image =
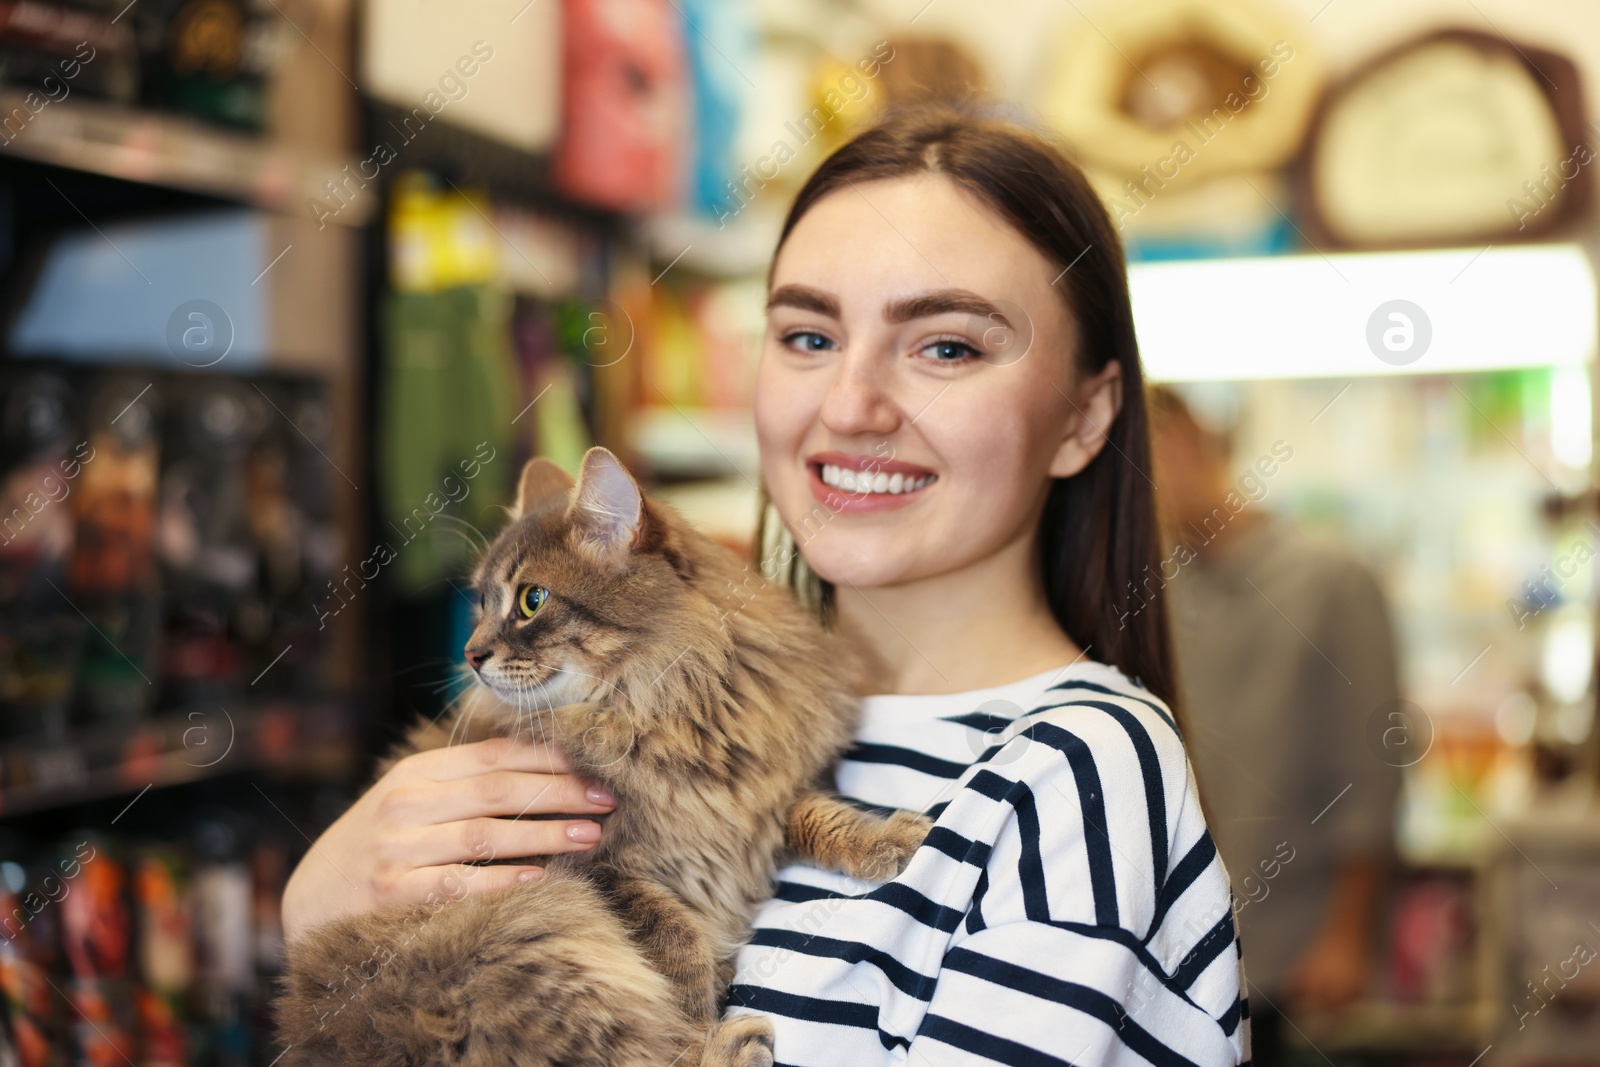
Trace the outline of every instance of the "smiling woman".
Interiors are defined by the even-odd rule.
[[[769,313],[753,401],[770,528],[755,540],[762,566],[688,550],[692,530],[642,522],[637,485],[613,458],[590,456],[577,488],[548,461],[525,470],[519,504],[540,499],[479,561],[485,609],[466,651],[474,672],[520,720],[526,692],[563,717],[555,737],[593,736],[615,751],[576,770],[560,747],[468,741],[398,761],[318,841],[285,889],[283,917],[291,947],[340,921],[423,900],[445,883],[494,908],[493,894],[541,877],[531,859],[478,866],[469,844],[493,836],[493,855],[537,858],[558,873],[584,855],[631,854],[670,873],[674,891],[713,897],[736,887],[757,915],[723,909],[714,972],[726,1004],[695,1003],[731,1033],[775,1036],[741,1045],[738,1065],[1241,1063],[1249,1057],[1249,1018],[1227,877],[1207,829],[1180,731],[1162,595],[1131,619],[1119,616],[1116,594],[1159,562],[1143,386],[1120,247],[1109,218],[1079,171],[1043,139],[1009,124],[941,110],[894,114],[832,155],[802,189],[787,219],[768,283]],[[897,868],[832,866],[795,843],[769,900],[770,869],[748,869],[737,827],[762,809],[755,799],[801,782],[834,786],[823,824],[849,828],[873,811],[917,828],[896,850]],[[547,1034],[570,1038],[603,995],[586,988],[565,1008],[516,978],[513,1008]],[[625,673],[645,725],[607,733],[576,700],[601,700],[606,672]],[[383,971],[397,1019],[416,1017],[428,967]],[[824,636],[791,599],[750,588],[750,571],[792,582],[835,632]],[[677,736],[696,758],[673,762],[631,748]],[[687,772],[701,764],[737,769],[725,790]],[[843,754],[830,782],[816,780],[822,743]],[[768,650],[753,658],[729,654],[729,632]],[[633,793],[626,774],[653,774],[661,788]],[[747,693],[779,680],[783,699],[752,701]],[[649,976],[632,973],[604,989],[643,989]],[[688,845],[721,859],[704,865],[682,861]],[[865,694],[850,692],[855,660],[865,664]],[[662,942],[669,969],[695,957]],[[692,679],[723,692],[725,704],[703,700]],[[571,594],[606,588],[608,609]],[[856,729],[823,713],[849,707]]]
[[[775,1022],[777,1063],[1240,1063],[1249,1057],[1248,1011],[1227,878],[1205,825],[1178,726],[1164,602],[1158,595],[1136,619],[1118,619],[1115,596],[1158,560],[1144,394],[1121,253],[1114,227],[1080,172],[1046,141],[1009,123],[926,108],[889,116],[829,157],[796,196],[769,275],[769,318],[753,397],[767,515],[755,547],[873,666],[857,742],[837,771],[837,789],[859,807],[922,811],[937,821],[925,844],[895,880],[872,886],[798,862],[786,868],[738,963],[728,1013],[763,1012]]]

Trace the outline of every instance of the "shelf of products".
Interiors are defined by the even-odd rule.
[[[349,774],[359,758],[354,715],[337,703],[274,702],[230,709],[218,705],[159,715],[131,727],[116,725],[77,731],[59,742],[37,741],[19,742],[0,748],[0,817],[7,817],[250,770],[266,770],[281,774],[336,777]]]
[[[754,428],[748,411],[725,409],[642,407],[632,413],[630,445],[660,475],[709,475],[754,472],[759,460]]]
[[[18,133],[0,142],[0,154],[140,183],[160,185],[286,211],[301,212],[310,198],[329,198],[329,187],[349,187],[340,210],[327,212],[327,218],[347,226],[363,226],[373,218],[377,197],[350,194],[367,183],[355,172],[356,158],[317,157],[273,143],[270,139],[231,132],[197,120],[99,101],[70,100],[52,104],[35,113]],[[22,101],[32,94],[9,90],[0,92],[0,115],[30,114]]]

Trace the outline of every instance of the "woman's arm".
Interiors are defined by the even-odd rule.
[[[313,926],[388,905],[467,897],[543,874],[539,868],[524,864],[473,865],[473,861],[554,854],[590,849],[600,838],[600,825],[592,820],[510,819],[496,817],[562,813],[578,815],[610,812],[615,802],[574,775],[564,755],[554,745],[501,738],[428,750],[400,759],[314,842],[287,882],[281,911],[286,939],[292,942]]]

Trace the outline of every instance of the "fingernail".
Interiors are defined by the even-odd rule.
[[[591,802],[599,804],[616,804],[615,797],[601,785],[590,785],[586,791],[586,796]]]
[[[575,842],[586,843],[598,842],[601,835],[601,828],[598,823],[590,822],[579,822],[568,825],[566,832],[568,837]]]
[[[535,868],[522,871],[517,876],[518,882],[528,882],[544,877],[544,870]]]

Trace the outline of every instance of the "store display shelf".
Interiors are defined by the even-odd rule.
[[[1479,1052],[1492,1038],[1494,1005],[1478,1002],[1415,1004],[1383,1000],[1365,1000],[1334,1016],[1307,1016],[1296,1019],[1289,1036],[1298,1028],[1299,1039],[1322,1051],[1462,1051]]]
[[[52,808],[255,769],[328,776],[349,770],[357,755],[353,716],[345,705],[325,699],[300,703],[278,701],[241,707],[197,706],[187,711],[172,711],[133,725],[109,724],[79,731],[60,741],[17,740],[0,749],[0,818]]]
[[[1482,847],[1447,849],[1402,849],[1400,854],[1405,868],[1416,871],[1445,871],[1469,874],[1479,873],[1486,869],[1494,858],[1494,849],[1491,843],[1486,842]]]
[[[758,468],[759,456],[753,423],[748,409],[687,408],[679,406],[647,406],[632,412],[629,433],[631,447],[650,464],[657,474],[673,476],[714,476],[732,473],[749,474]]]
[[[315,156],[262,138],[227,131],[194,120],[103,102],[75,100],[49,104],[35,113],[23,103],[28,94],[17,90],[0,91],[0,118],[28,115],[27,122],[15,131],[9,121],[0,135],[0,155],[8,155],[139,183],[171,187],[285,211],[304,211],[309,198],[327,196],[324,182],[340,183],[345,167],[354,167],[357,160]],[[378,198],[355,196],[327,218],[356,227],[368,221]]]
[[[780,198],[753,203],[748,210],[740,210],[731,222],[684,211],[655,213],[640,221],[637,239],[649,252],[654,277],[667,276],[672,269],[722,279],[763,278],[782,230],[784,208]]]

